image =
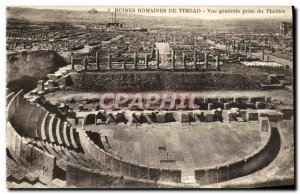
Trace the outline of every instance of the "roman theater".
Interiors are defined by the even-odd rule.
[[[251,22],[230,23],[225,27],[218,21],[212,24],[203,23],[193,26],[191,20],[187,29],[178,27],[181,21],[174,17],[169,20],[163,18],[154,22],[145,16],[131,17],[120,13],[121,21],[132,22],[142,22],[147,27],[127,27],[117,19],[116,13],[97,13],[95,9],[89,11],[67,12],[60,11],[54,12],[72,21],[64,24],[43,22],[37,23],[15,19],[20,11],[25,19],[27,13],[52,13],[51,11],[19,8],[10,8],[7,32],[7,44],[6,143],[6,180],[8,188],[168,188],[255,188],[294,185],[294,92],[293,63],[291,47],[292,41],[287,23],[281,23],[279,34],[279,25],[271,32],[273,26],[265,26],[262,20]],[[100,26],[100,24],[86,21],[99,20],[104,16],[113,20]],[[73,21],[80,12],[81,24]],[[40,37],[32,29],[37,29],[44,35]],[[251,28],[265,32],[246,31]],[[19,34],[19,28],[27,29]],[[24,41],[20,52],[20,41]],[[265,33],[268,27],[271,33]],[[186,93],[190,97],[181,97]]]
[[[236,184],[242,187],[243,185],[270,184],[287,180],[276,176],[272,177],[272,173],[278,173],[283,176],[289,169],[285,168],[286,149],[292,149],[292,137],[288,134],[292,132],[293,109],[287,107],[292,101],[292,94],[282,90],[277,92],[254,90],[265,84],[272,86],[271,79],[283,79],[284,75],[272,74],[268,76],[264,73],[257,75],[227,74],[217,69],[206,70],[206,62],[197,65],[205,68],[195,71],[194,62],[186,63],[177,69],[173,53],[171,57],[174,67],[169,68],[157,66],[158,56],[153,59],[153,65],[148,65],[151,60],[145,57],[140,64],[135,53],[132,65],[128,63],[125,71],[124,64],[113,63],[110,55],[107,61],[100,62],[97,58],[96,63],[75,64],[75,59],[71,58],[70,64],[61,68],[53,74],[48,74],[48,80],[37,81],[37,87],[26,94],[22,91],[9,93],[7,97],[7,137],[13,141],[8,142],[8,147],[11,157],[29,166],[40,173],[39,180],[78,187],[108,187],[115,184],[120,186],[133,187],[140,183],[145,187],[203,187],[212,184],[222,187],[229,187]],[[103,109],[99,104],[99,99],[105,92],[126,91],[132,94],[139,92],[143,95],[149,91],[153,92],[152,88],[160,89],[156,93],[187,89],[195,94],[195,103],[199,105],[198,109],[185,108],[181,109],[176,106],[172,108],[165,107],[161,109],[158,101],[147,109],[142,109],[134,106],[129,109],[126,103],[117,108]],[[220,87],[229,88],[240,88],[247,87],[247,91],[231,91],[215,92],[208,89],[216,89]],[[249,82],[247,76],[255,76],[264,83]],[[106,98],[105,103],[113,102],[115,98]],[[243,82],[231,83],[232,77]],[[257,180],[254,175],[259,173],[263,175]],[[288,100],[280,101],[288,95]],[[209,65],[218,65],[218,61]]]

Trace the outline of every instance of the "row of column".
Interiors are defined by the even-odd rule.
[[[176,63],[175,54],[175,50],[171,50],[171,65],[174,70],[175,68],[175,61]],[[160,59],[159,54],[159,50],[156,50],[156,69],[159,69]],[[204,53],[204,68],[206,69],[208,65],[208,53]],[[195,68],[197,64],[197,52],[198,51],[194,50],[193,57],[193,62]],[[107,69],[109,70],[112,69],[112,63],[111,56],[109,53],[108,58],[108,65]],[[137,69],[138,59],[136,51],[134,54],[134,69]],[[96,69],[100,69],[99,62],[99,54],[100,53],[96,52]],[[146,54],[144,60],[145,67],[147,70],[148,66],[148,62],[149,56],[150,55]],[[183,54],[183,67],[185,70],[186,66],[186,56],[184,52]],[[84,69],[86,70],[88,66],[88,64],[87,59],[83,59]],[[71,65],[72,69],[75,69],[75,65],[73,56],[71,56]],[[216,56],[216,66],[218,70],[219,68],[219,56]],[[126,65],[125,60],[122,65],[122,69],[126,69]]]
[[[226,42],[225,45],[225,52],[227,56],[229,54],[227,53],[232,49],[233,52],[241,52],[242,54],[243,50],[243,47],[244,46],[244,52],[247,56],[247,58],[250,58],[251,56],[251,43],[248,43],[248,52],[247,51],[247,45],[245,42],[244,44],[242,47],[242,45],[240,44],[238,44],[236,48],[236,44],[234,40],[233,43],[234,44],[230,44]],[[231,46],[231,49],[230,48]]]
[[[99,53],[97,51],[96,53],[96,69],[100,69],[99,57]],[[137,59],[137,54],[135,51],[134,56],[134,69],[138,68],[137,67],[137,63],[138,57]],[[112,69],[111,63],[112,65],[111,55],[108,55],[108,68],[106,69]],[[75,65],[73,56],[71,56],[71,65],[72,69],[75,69]],[[87,59],[83,59],[84,69],[87,69],[88,64]],[[145,67],[148,68],[148,55],[145,55],[145,60],[144,58],[145,63]],[[123,64],[124,69],[126,67],[124,67],[125,65],[125,61]],[[156,60],[159,61],[159,59]]]
[[[251,43],[248,43],[248,53],[247,50],[247,44],[244,44],[244,52],[247,56],[247,58],[251,58],[252,50]],[[240,45],[238,44],[238,48],[237,49],[234,48],[236,48],[235,46],[235,44],[236,46],[235,41],[233,41],[232,48],[233,51],[242,52],[243,50],[242,45]],[[225,43],[225,45],[226,49],[225,47],[226,56],[228,53],[228,51],[230,51],[230,45],[227,43]],[[263,61],[265,61],[265,52],[263,47],[261,51],[262,52],[261,59]],[[239,50],[239,51],[238,51],[238,49],[239,47]]]

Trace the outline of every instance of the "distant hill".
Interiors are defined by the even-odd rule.
[[[167,17],[147,16],[135,14],[117,14],[117,20],[123,23],[125,27],[128,26],[139,26],[149,28],[157,28],[155,27],[164,28],[166,27],[184,29],[196,29],[205,32],[213,32],[214,30],[243,31],[247,32],[252,30],[261,31],[269,30],[278,31],[281,20],[272,20],[274,19],[266,20],[204,20],[191,18]],[[43,23],[54,22],[90,25],[88,24],[103,24],[111,20],[111,13],[98,11],[92,15],[90,11],[64,10],[43,9],[39,9],[15,7],[7,7],[7,19],[13,19],[24,20],[30,22],[45,22]]]

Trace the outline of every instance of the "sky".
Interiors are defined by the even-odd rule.
[[[114,12],[115,7],[122,12],[121,13],[139,14],[143,15],[154,16],[181,17],[195,18],[204,19],[273,19],[292,20],[292,7],[288,6],[277,6],[267,7],[263,6],[257,7],[237,7],[239,6],[223,7],[178,7],[148,6],[138,7],[126,6],[118,7],[110,6],[112,7],[83,6],[79,7],[71,6],[66,6],[62,7],[54,6],[44,7],[41,6],[37,7],[31,7],[29,8],[42,9],[48,9],[71,10],[90,10],[94,8],[99,11],[109,11]],[[161,9],[166,11],[162,13],[142,13],[138,11],[140,10],[144,11],[146,9]],[[196,11],[196,13],[183,13],[182,9]],[[169,10],[176,10],[176,13],[170,13]],[[267,12],[267,9],[274,11],[273,13]],[[226,13],[223,11],[229,11],[234,13]],[[236,12],[239,11],[239,13]]]

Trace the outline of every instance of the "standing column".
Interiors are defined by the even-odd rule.
[[[186,69],[186,56],[184,52],[183,55],[183,68]]]
[[[39,80],[37,83],[37,91],[44,91],[44,80]]]
[[[148,55],[146,53],[144,62],[145,64],[145,69],[148,69]]]
[[[111,55],[109,53],[108,58],[108,68],[110,71],[111,67]]]
[[[244,52],[247,56],[247,45],[248,44],[244,43]]]
[[[197,51],[198,50],[194,49],[193,58],[194,68],[196,68],[197,62]]]
[[[96,51],[96,69],[99,69],[99,53],[100,52]]]
[[[126,61],[124,60],[122,64],[122,69],[125,70],[126,70]]]
[[[208,54],[206,52],[204,55],[204,69],[207,69],[208,61]]]
[[[240,42],[239,47],[239,52],[242,53],[242,44]]]
[[[155,51],[152,47],[151,52],[151,58],[152,60],[155,56]]]
[[[72,55],[71,58],[71,66],[72,70],[75,69],[74,63],[74,59]]]
[[[173,49],[171,52],[172,62],[171,60],[172,69],[175,69],[175,52]]]
[[[234,39],[233,44],[233,52],[237,52],[237,45]]]
[[[137,69],[137,59],[138,61],[137,56],[137,52],[134,52],[134,69]]]
[[[216,58],[216,68],[219,72],[220,69],[219,62],[219,55],[217,55]]]
[[[156,66],[158,70],[159,68],[159,60],[160,62],[159,55],[159,50],[157,48],[156,53]]]
[[[262,61],[264,61],[264,57],[265,53],[264,52],[264,47],[262,50]]]
[[[87,59],[85,57],[83,60],[84,66],[84,70],[87,70]]]
[[[251,58],[251,43],[249,43],[249,58]]]

